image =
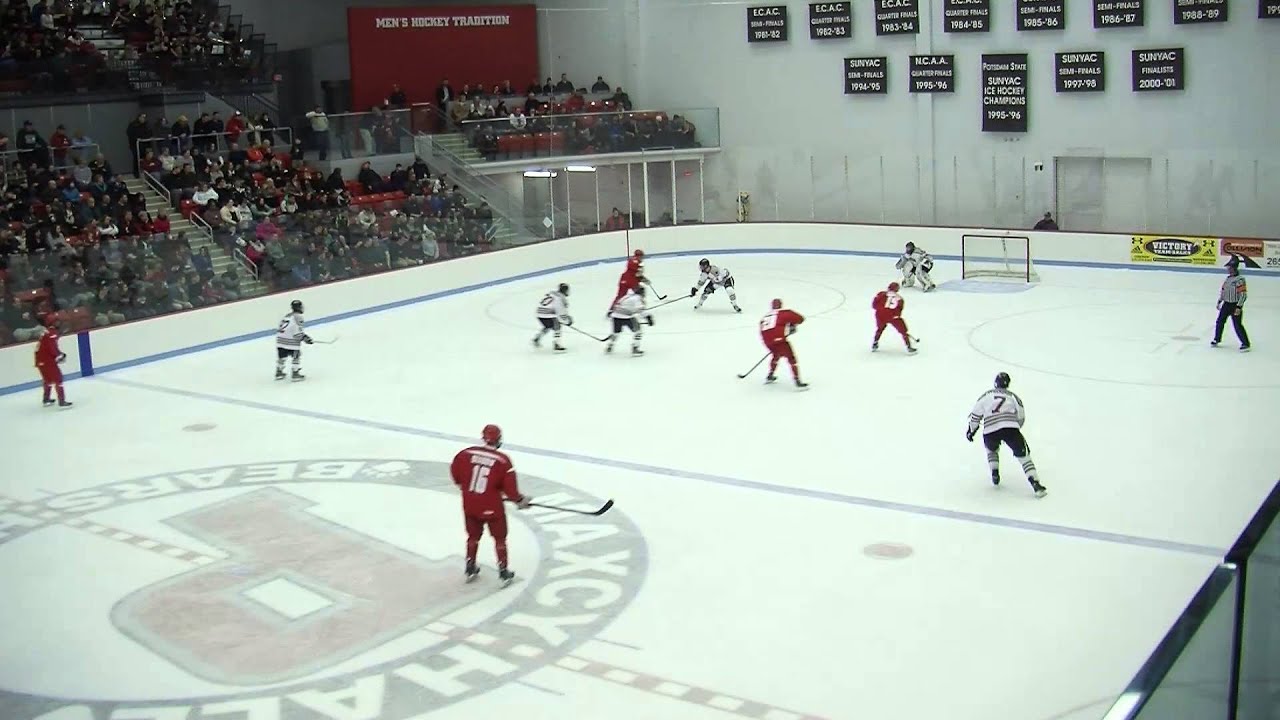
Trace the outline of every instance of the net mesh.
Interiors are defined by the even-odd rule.
[[[1030,239],[1025,236],[965,234],[962,239],[962,278],[987,277],[1019,279],[1029,283],[1039,279],[1035,269],[1030,246]]]

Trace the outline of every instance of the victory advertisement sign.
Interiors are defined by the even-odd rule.
[[[436,89],[442,80],[449,79],[456,95],[463,84],[493,86],[508,80],[520,88],[539,75],[535,5],[494,6],[471,7],[348,8],[348,37],[354,110],[364,111],[384,101],[394,83],[402,86],[411,102],[434,102]]]

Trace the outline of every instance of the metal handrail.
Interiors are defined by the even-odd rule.
[[[148,171],[142,171],[142,181],[164,198],[169,207],[173,207],[172,195],[168,188],[164,186],[160,179]]]
[[[260,279],[258,267],[240,248],[236,247],[232,249],[232,255],[233,259],[238,260],[249,272],[255,281]]]
[[[293,142],[293,128],[286,126],[277,126],[276,128],[256,130],[247,127],[234,135],[244,136],[256,133],[276,135],[282,135],[284,139],[283,143],[272,142],[272,148],[292,148]],[[152,144],[171,141],[177,136],[166,135],[157,137],[141,138],[135,142],[135,152],[139,159]],[[228,137],[234,133],[225,132],[193,134],[186,136],[193,145],[200,139],[215,139]],[[223,145],[219,140],[218,145],[220,152]],[[231,142],[227,141],[226,147],[230,147]]]

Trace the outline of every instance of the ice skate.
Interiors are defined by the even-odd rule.
[[[742,312],[742,308],[739,306],[735,304],[734,306],[733,304],[733,310],[734,308],[735,312],[740,313]]]
[[[795,384],[798,389],[805,389],[809,387],[809,384],[802,381],[798,378],[795,379]]]
[[[73,403],[65,400],[58,401],[58,408],[68,408],[73,406]]]
[[[511,585],[515,578],[515,574],[507,568],[501,568],[499,571],[499,578],[501,581],[504,588]]]
[[[640,356],[644,354],[643,350],[642,350],[637,346],[633,346],[631,349],[631,354],[634,356]]]
[[[873,343],[871,347],[871,351],[874,352],[878,351],[879,346],[878,341],[873,341]]]
[[[297,382],[298,381],[302,381],[306,379],[302,372],[298,370],[293,370],[291,376],[291,381]]]
[[[1251,349],[1251,345],[1247,344],[1242,344],[1240,348],[1240,352],[1249,352]]]
[[[613,345],[611,342],[610,344],[606,345],[605,350],[604,350],[606,354],[608,354],[612,353],[613,349]]]
[[[1215,348],[1219,346],[1220,342],[1219,340],[1215,339],[1210,342],[1210,346]]]
[[[478,567],[475,563],[472,562],[467,564],[465,571],[465,583],[472,583],[478,578],[480,571]]]
[[[541,335],[537,335],[532,339],[531,344],[536,348],[540,348]]]
[[[1045,497],[1047,493],[1047,489],[1037,481],[1033,480],[1032,479],[1031,484],[1036,498],[1041,498]]]
[[[286,374],[283,370],[277,369],[275,373],[275,380],[282,380],[286,378]]]
[[[563,352],[567,349],[566,348],[558,343],[556,343],[553,347],[554,351],[559,352]]]
[[[776,381],[776,376],[771,373],[766,376],[765,381],[766,384],[772,383]]]
[[[56,401],[50,398],[46,398],[42,400],[43,407],[49,407],[55,405]]]
[[[908,353],[913,355],[917,353],[917,349],[913,346],[909,346],[906,348]]]
[[[1000,476],[998,470],[991,470],[991,481],[994,486],[999,486],[1000,482]]]

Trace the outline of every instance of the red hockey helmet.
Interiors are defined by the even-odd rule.
[[[771,303],[771,308],[775,310],[782,309],[783,303],[781,299],[774,299]]]
[[[888,286],[888,290],[892,292],[897,292],[900,288],[899,283],[895,282],[891,282]]]
[[[488,424],[483,429],[482,434],[482,438],[485,444],[496,448],[501,445],[502,437],[502,432],[499,426],[492,424]]]

